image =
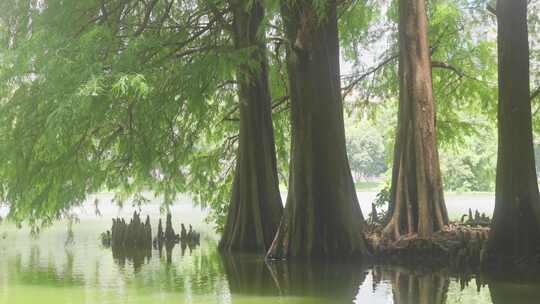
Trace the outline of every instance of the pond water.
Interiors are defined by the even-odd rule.
[[[399,267],[379,266],[368,266],[355,263],[335,262],[331,263],[313,262],[266,262],[260,257],[243,255],[233,256],[221,256],[216,249],[218,236],[212,232],[211,227],[203,222],[204,212],[192,206],[187,198],[178,202],[172,209],[175,229],[179,229],[181,221],[191,225],[202,233],[200,246],[194,248],[175,246],[172,250],[152,251],[151,257],[134,260],[128,258],[114,257],[111,250],[101,246],[98,235],[111,227],[111,217],[121,216],[129,218],[134,208],[119,209],[105,203],[100,206],[101,217],[96,215],[91,203],[76,211],[80,221],[73,226],[73,239],[68,238],[67,222],[58,223],[43,232],[36,238],[31,237],[28,229],[19,229],[7,224],[0,225],[0,303],[13,304],[44,303],[236,303],[368,303],[372,304],[393,303],[413,304],[472,303],[540,303],[540,285],[505,282],[492,282],[479,287],[473,275],[467,283],[443,271],[412,270]],[[142,216],[151,215],[154,234],[160,206],[155,202],[141,208]],[[105,195],[99,199],[106,201],[111,198]]]

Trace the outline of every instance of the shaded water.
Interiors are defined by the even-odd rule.
[[[8,225],[0,225],[0,303],[12,304],[25,303],[239,303],[396,303],[404,304],[480,303],[540,303],[540,285],[503,282],[491,282],[486,286],[478,288],[473,276],[468,285],[443,271],[431,272],[384,266],[367,266],[355,263],[337,262],[331,263],[311,262],[266,262],[260,257],[244,255],[222,256],[216,251],[217,237],[208,226],[201,221],[204,212],[193,208],[187,199],[176,204],[172,210],[175,228],[179,228],[181,219],[202,233],[200,246],[193,248],[179,246],[160,252],[154,249],[150,258],[131,259],[120,256],[114,257],[110,249],[102,248],[97,236],[103,231],[109,229],[112,216],[130,216],[133,209],[128,207],[120,211],[108,204],[101,208],[102,217],[95,216],[91,207],[79,210],[80,222],[73,227],[73,242],[65,244],[68,235],[66,223],[59,223],[44,232],[36,239],[31,238],[27,229],[18,230]],[[154,234],[159,208],[156,203],[142,208],[143,215],[150,214],[153,220]]]

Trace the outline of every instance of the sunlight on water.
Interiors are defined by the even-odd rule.
[[[100,204],[101,217],[96,216],[92,203],[78,210],[80,222],[74,226],[74,242],[66,245],[67,223],[61,222],[42,232],[38,238],[31,238],[28,229],[19,230],[8,224],[0,225],[0,303],[10,304],[45,303],[226,303],[360,303],[379,304],[390,303],[409,304],[470,303],[487,304],[540,303],[540,286],[505,283],[492,283],[478,290],[474,280],[469,281],[468,286],[464,286],[456,279],[443,272],[413,271],[396,267],[369,266],[347,263],[266,262],[261,257],[245,256],[221,256],[216,249],[218,237],[212,232],[211,226],[202,222],[205,212],[193,207],[186,198],[175,204],[172,210],[175,229],[179,228],[181,222],[193,225],[196,230],[202,232],[201,245],[195,248],[176,246],[170,252],[153,250],[151,259],[136,261],[128,259],[114,258],[110,250],[102,247],[98,235],[111,227],[111,217],[121,216],[129,218],[134,209],[129,207],[121,210],[107,203]],[[143,216],[150,215],[152,219],[152,227],[156,227],[160,208],[156,201],[141,209]],[[100,199],[105,202],[111,197],[103,194]]]

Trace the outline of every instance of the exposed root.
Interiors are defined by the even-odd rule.
[[[422,264],[427,266],[432,265],[446,265],[456,269],[479,269],[482,250],[487,239],[490,228],[472,228],[459,223],[451,223],[442,230],[433,234],[432,238],[422,238],[415,234],[410,234],[400,235],[395,239],[387,236],[388,229],[376,229],[366,237],[371,246],[375,259],[380,262],[394,264]]]

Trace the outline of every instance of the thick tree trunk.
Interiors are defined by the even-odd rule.
[[[272,112],[268,76],[268,69],[265,42],[260,31],[260,27],[264,14],[263,7],[261,1],[231,0],[234,18],[234,39],[237,50],[248,52],[249,58],[238,68],[237,77],[239,92],[240,128],[239,147],[231,203],[223,235],[219,247],[228,251],[250,251],[264,253],[268,250],[277,230],[282,213],[283,207],[279,191],[274,138],[271,116]]]
[[[498,118],[499,137],[495,209],[489,237],[482,261],[486,269],[493,270],[507,269],[521,271],[540,266],[540,198],[535,167],[532,136],[531,105],[529,95],[529,54],[527,20],[527,0],[498,0],[497,5],[499,73],[499,95]]]
[[[325,10],[325,16],[318,16],[312,0],[301,1],[283,1],[282,12],[287,38],[291,43],[287,56],[292,113],[292,143],[289,190],[285,212],[275,239],[268,254],[270,258],[305,257],[312,256],[357,256],[367,253],[365,240],[362,233],[363,219],[359,206],[345,150],[345,137],[340,82],[338,32],[336,10],[336,1],[328,1]]]
[[[435,107],[432,89],[431,64],[427,33],[427,22],[425,0],[399,0],[399,42],[400,58],[399,65],[400,93],[398,127],[395,148],[389,213],[390,217],[385,230],[386,235],[396,239],[405,234],[417,234],[421,237],[430,237],[433,232],[441,229],[449,222],[444,201],[437,146],[435,115]]]

